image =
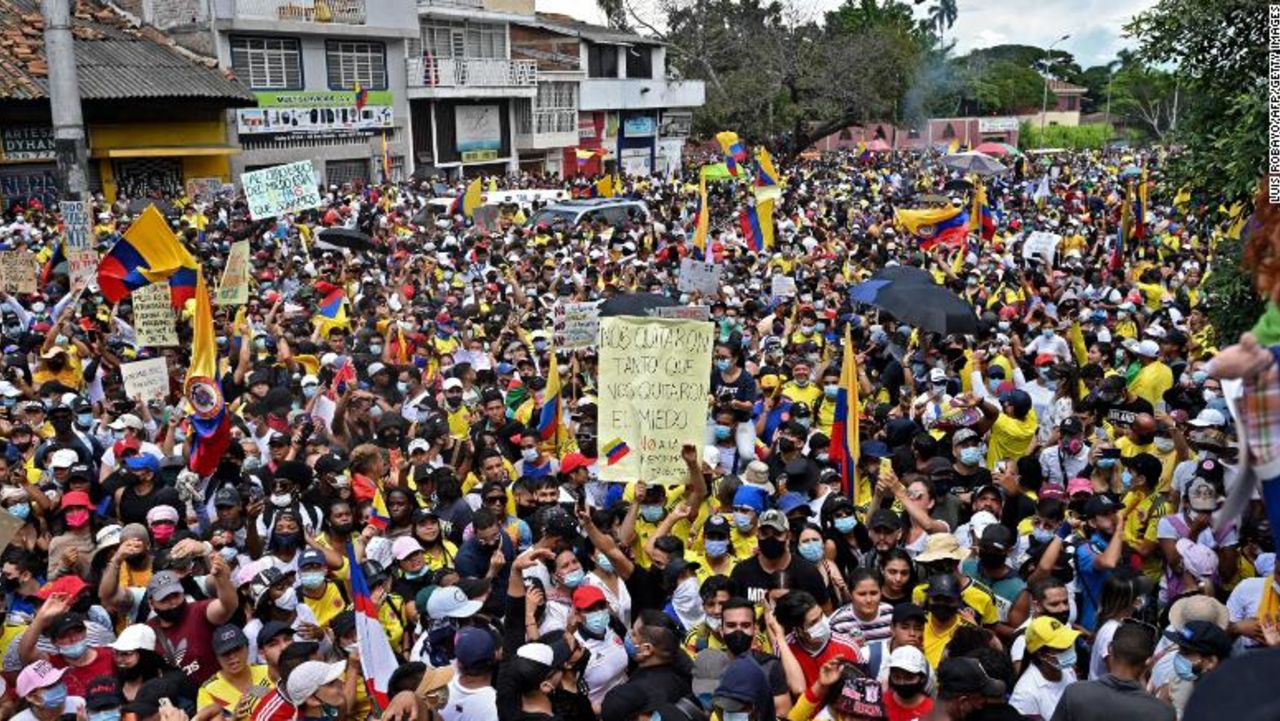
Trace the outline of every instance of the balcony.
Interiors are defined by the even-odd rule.
[[[705,87],[702,81],[677,81],[662,79],[636,79],[590,78],[581,82],[581,110],[640,110],[679,107],[699,107],[705,103]]]
[[[537,72],[536,61],[480,58],[447,58],[411,57],[406,60],[409,96],[419,98],[516,97],[533,98],[537,92]]]
[[[246,19],[273,20],[286,22],[329,23],[352,25],[364,25],[367,20],[365,0],[235,0],[236,14]]]
[[[520,150],[534,150],[576,146],[578,142],[578,112],[573,109],[534,110],[531,115],[521,109],[517,111],[515,146]]]
[[[214,11],[219,27],[230,31],[315,33],[330,36],[361,37],[373,36],[410,38],[417,37],[416,13],[412,5],[374,0],[214,0]]]

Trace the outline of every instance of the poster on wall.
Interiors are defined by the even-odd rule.
[[[365,134],[394,127],[393,98],[391,91],[369,91],[365,103],[357,109],[354,92],[307,92],[257,92],[258,107],[237,110],[237,132],[242,135],[288,134],[304,135],[327,134]]]
[[[498,158],[501,147],[501,111],[499,105],[459,105],[455,107],[456,149],[464,163],[487,162]]]
[[[623,133],[627,138],[646,137],[651,137],[655,135],[657,130],[657,125],[655,117],[650,115],[641,115],[628,117],[623,120]]]

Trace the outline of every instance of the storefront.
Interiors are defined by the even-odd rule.
[[[628,175],[647,176],[654,172],[656,161],[657,115],[651,111],[647,113],[626,113],[622,115],[618,138],[618,149],[619,161],[622,171]]]
[[[135,198],[161,194],[180,198],[186,191],[188,180],[216,179],[229,183],[232,179],[229,157],[241,151],[226,142],[227,129],[224,122],[217,120],[151,123],[111,124],[91,124],[88,130],[92,190],[100,190],[113,202],[118,195]]]
[[[52,127],[40,125],[0,126],[0,198],[6,208],[16,203],[24,203],[31,199],[37,199],[46,205],[56,200],[60,194],[56,165]]]
[[[468,177],[506,173],[515,161],[511,100],[503,98],[486,99],[411,101],[414,153],[423,174],[446,173]]]

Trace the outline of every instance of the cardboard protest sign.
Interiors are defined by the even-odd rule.
[[[161,357],[121,364],[120,368],[126,395],[131,399],[140,397],[144,400],[149,400],[167,397],[170,389],[167,362],[165,358]]]
[[[231,247],[220,283],[214,298],[215,305],[241,305],[248,303],[249,291],[249,276],[250,246],[248,241],[236,241]]]
[[[794,297],[797,291],[795,280],[791,277],[779,274],[771,276],[771,297],[775,298]]]
[[[1051,267],[1054,263],[1057,248],[1062,239],[1061,235],[1038,231],[1034,231],[1027,234],[1023,244],[1022,254],[1023,260],[1039,259]]]
[[[553,308],[553,347],[557,349],[574,350],[584,349],[595,345],[599,330],[599,308],[596,302],[577,302],[557,301]]]
[[[167,282],[160,282],[141,287],[132,293],[134,328],[139,346],[144,347],[175,346],[179,345],[176,329],[176,319],[171,300],[170,288]]]
[[[688,477],[688,469],[680,454],[683,444],[690,443],[701,448],[706,434],[707,399],[710,389],[711,356],[715,333],[711,322],[619,316],[601,319],[598,345],[600,376],[598,436],[601,443],[600,479],[608,481],[625,482],[638,480],[660,484],[684,484]]]
[[[62,201],[59,206],[61,210],[64,227],[64,235],[65,249],[90,249],[93,225],[90,211],[89,204],[83,201]]]
[[[10,513],[0,513],[0,544],[0,548],[7,547],[10,542],[14,539],[26,522]]]
[[[16,294],[34,293],[37,289],[37,264],[34,256],[30,251],[24,250],[0,251],[0,289],[7,293]]]
[[[687,293],[696,292],[705,295],[715,295],[720,290],[723,267],[714,263],[685,258],[681,262],[678,280],[678,290]]]
[[[252,219],[258,220],[313,208],[321,204],[314,168],[310,159],[289,164],[243,173],[241,180]]]

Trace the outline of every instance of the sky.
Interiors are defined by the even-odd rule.
[[[1072,37],[1055,46],[1073,53],[1081,67],[1103,64],[1115,58],[1117,51],[1132,44],[1123,35],[1123,25],[1135,14],[1156,4],[1156,0],[958,0],[958,17],[955,25],[948,31],[947,38],[956,40],[955,52],[960,55],[977,48],[1013,43],[1046,47],[1066,33]],[[604,17],[593,0],[535,0],[538,11],[564,13],[589,22],[603,23]],[[791,0],[799,7],[812,7],[815,15],[839,5],[842,0]],[[638,8],[656,8],[655,0],[638,0]],[[922,17],[932,3],[926,0],[916,10]]]

